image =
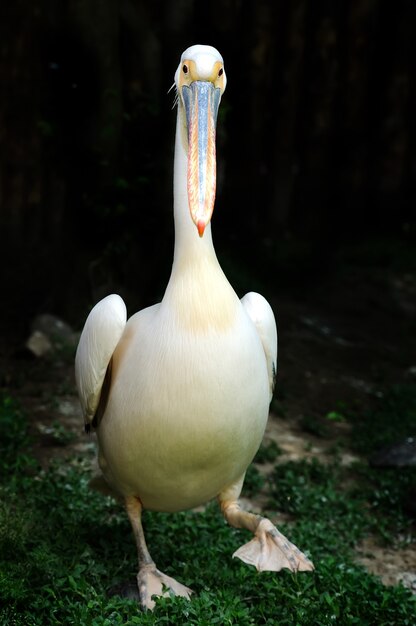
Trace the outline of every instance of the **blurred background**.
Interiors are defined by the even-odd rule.
[[[100,298],[114,290],[127,299],[129,314],[161,298],[170,273],[173,241],[172,196],[173,147],[176,111],[172,109],[174,93],[168,93],[182,50],[196,42],[216,46],[224,57],[228,81],[217,126],[218,190],[213,220],[214,241],[221,263],[240,295],[248,289],[262,290],[270,299],[286,292],[301,299],[338,285],[341,267],[354,263],[354,284],[363,281],[362,293],[367,293],[365,267],[393,270],[408,295],[414,296],[415,242],[415,3],[405,0],[394,3],[372,0],[317,2],[310,0],[192,2],[188,0],[143,2],[139,0],[18,0],[1,8],[0,190],[1,274],[2,294],[1,333],[25,335],[35,314],[50,312],[80,328],[90,307]]]

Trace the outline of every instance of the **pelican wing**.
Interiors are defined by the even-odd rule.
[[[277,351],[278,347],[277,340],[277,331],[275,319],[272,309],[266,299],[258,293],[250,292],[243,297],[241,301],[248,315],[254,324],[256,328],[262,343],[266,358],[269,377],[270,389],[270,401],[272,397],[275,384],[277,365]]]
[[[101,300],[91,311],[87,319],[81,335],[76,354],[75,363],[75,378],[83,413],[87,432],[98,408],[105,379],[115,349],[124,331],[127,316],[124,302],[118,295],[112,294]]]

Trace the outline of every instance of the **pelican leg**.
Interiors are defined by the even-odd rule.
[[[258,571],[278,571],[285,567],[293,572],[304,571],[312,571],[314,567],[312,562],[274,526],[270,520],[261,516],[242,510],[238,502],[238,498],[243,481],[241,480],[217,496],[224,517],[229,524],[236,528],[244,528],[251,531],[254,535],[253,539],[239,548],[233,555],[248,564],[254,565]]]
[[[125,501],[126,510],[131,523],[137,547],[139,568],[137,576],[137,582],[141,605],[145,609],[153,610],[155,602],[151,596],[168,596],[172,593],[190,599],[192,590],[163,573],[158,570],[148,550],[141,521],[142,507],[140,500],[135,497],[127,497]]]

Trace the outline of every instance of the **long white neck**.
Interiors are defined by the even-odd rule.
[[[186,130],[183,124],[181,111],[179,108],[177,120],[174,168],[174,208],[175,238],[174,259],[170,279],[165,292],[160,311],[165,313],[169,323],[177,323],[191,333],[204,332],[213,327],[219,332],[230,326],[240,305],[238,298],[225,276],[218,262],[213,245],[210,224],[206,227],[204,235],[201,239],[191,217],[188,204],[187,179],[187,145]]]
[[[180,109],[180,103],[178,103],[178,107],[175,146],[174,169],[174,207],[175,241],[173,272],[175,269],[175,265],[184,261],[186,257],[190,262],[192,258],[198,259],[209,257],[216,258],[212,240],[211,227],[210,222],[206,227],[203,237],[199,237],[197,229],[191,218],[188,201],[187,182],[187,146],[186,129],[183,122],[183,115]]]

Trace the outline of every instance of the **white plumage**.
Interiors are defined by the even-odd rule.
[[[278,570],[286,566],[295,571],[313,569],[311,562],[281,535],[268,520],[240,510],[237,502],[247,468],[259,447],[266,425],[276,370],[277,336],[273,311],[260,294],[248,293],[240,302],[217,261],[212,241],[210,221],[215,195],[215,125],[217,110],[226,82],[222,56],[211,46],[193,46],[184,52],[175,75],[178,103],[174,174],[175,250],[171,276],[162,302],[137,313],[126,322],[126,309],[120,297],[112,295],[99,302],[90,313],[82,333],[76,357],[76,380],[87,427],[96,426],[99,445],[99,463],[106,481],[124,499],[136,539],[139,561],[138,586],[143,607],[153,608],[152,594],[161,594],[163,584],[178,594],[189,596],[190,590],[157,570],[146,547],[140,516],[142,509],[173,511],[191,508],[216,497],[229,524],[251,530],[255,538],[237,551],[236,556],[260,569]]]

